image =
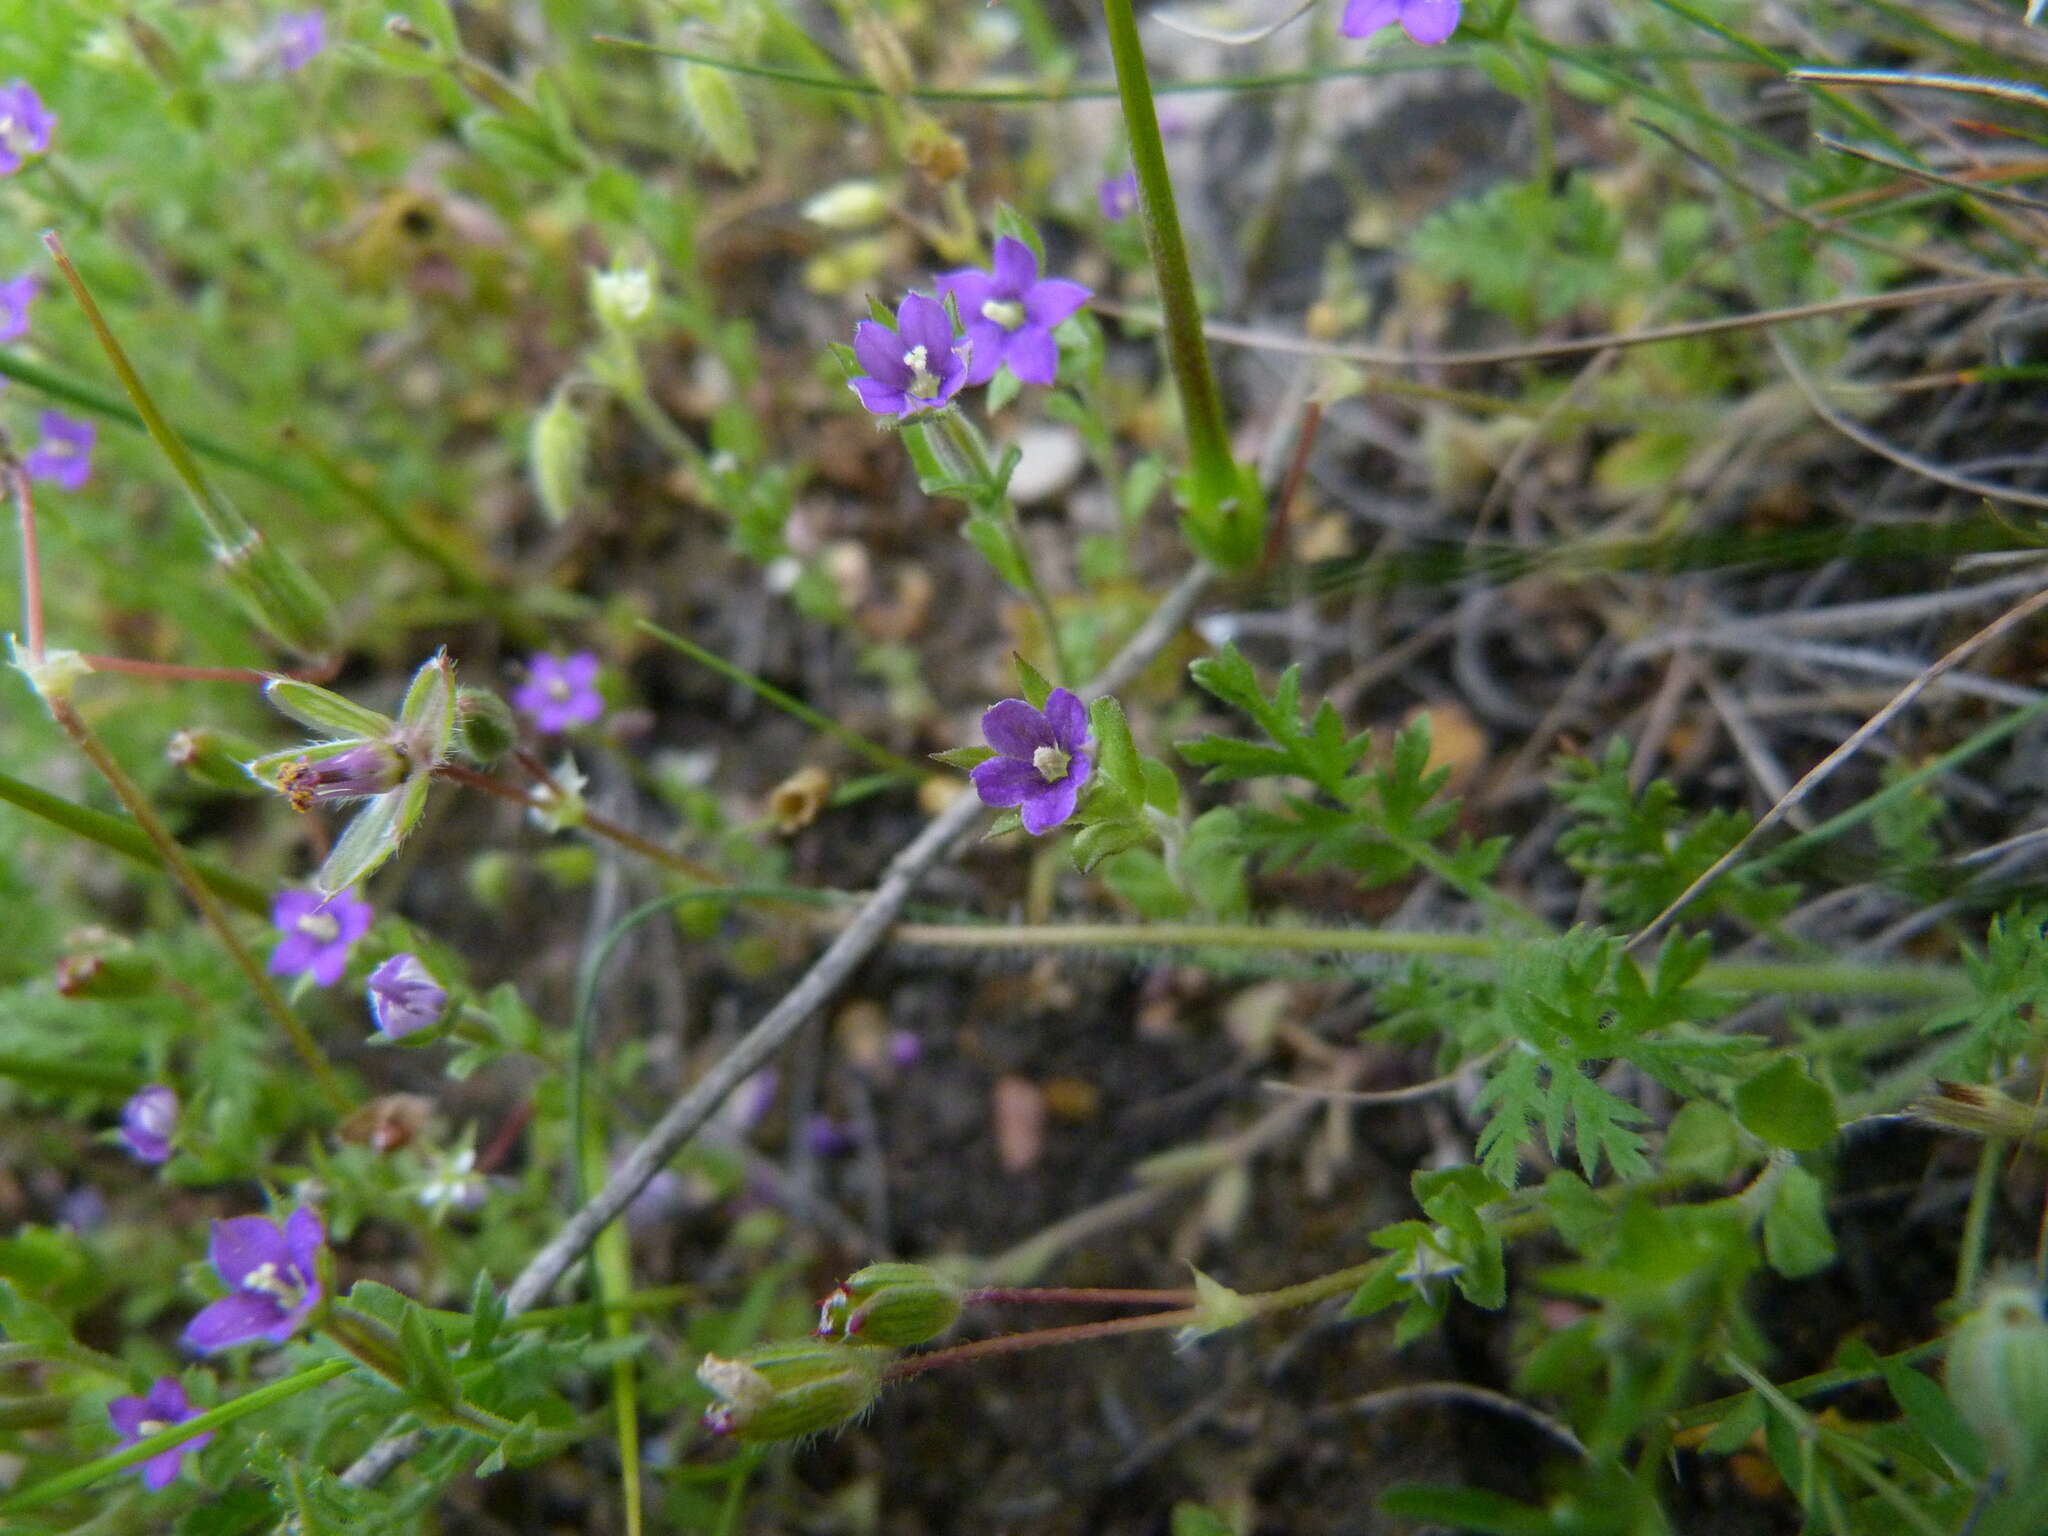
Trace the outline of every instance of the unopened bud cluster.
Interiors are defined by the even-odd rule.
[[[964,1299],[960,1289],[928,1267],[888,1262],[867,1267],[848,1278],[821,1302],[820,1320],[814,1339],[770,1343],[731,1357],[706,1355],[696,1375],[717,1400],[704,1413],[703,1423],[712,1433],[750,1444],[796,1439],[840,1427],[862,1415],[877,1398],[892,1350],[936,1339],[957,1321]]]

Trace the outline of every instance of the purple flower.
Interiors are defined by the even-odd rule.
[[[277,18],[272,30],[272,39],[280,66],[287,72],[296,72],[321,53],[326,45],[325,15],[318,11],[285,13]]]
[[[369,1004],[378,1029],[391,1039],[399,1039],[440,1022],[449,997],[420,960],[408,952],[393,956],[373,971],[368,980]]]
[[[1103,219],[1114,222],[1127,218],[1138,207],[1138,185],[1134,170],[1127,170],[1122,175],[1103,180],[1098,186],[1098,200]]]
[[[276,784],[295,810],[305,812],[318,803],[376,797],[397,788],[407,776],[408,759],[389,742],[369,741],[319,761],[305,756],[286,763],[278,770]]]
[[[815,1113],[806,1120],[803,1130],[804,1145],[813,1155],[822,1158],[833,1158],[845,1155],[854,1145],[853,1138],[840,1124],[824,1113]]]
[[[1459,24],[1462,0],[1348,0],[1338,28],[1342,35],[1354,38],[1368,37],[1397,22],[1415,43],[1425,45],[1440,44],[1450,37]]]
[[[96,427],[89,421],[65,417],[61,413],[45,411],[38,417],[43,440],[23,459],[23,466],[31,476],[52,481],[67,490],[76,491],[84,486],[91,473],[91,454],[96,438]]]
[[[594,685],[601,665],[597,656],[589,652],[580,652],[564,657],[548,654],[536,655],[529,660],[527,681],[511,695],[514,706],[531,717],[539,730],[550,735],[598,720],[604,710],[604,700]]]
[[[28,333],[28,309],[38,292],[40,280],[34,273],[26,273],[0,283],[0,342],[15,341]]]
[[[955,299],[969,346],[968,384],[986,384],[1006,362],[1019,381],[1038,385],[1053,384],[1059,355],[1050,331],[1082,307],[1092,291],[1068,280],[1038,278],[1038,259],[1028,245],[1007,235],[996,240],[992,270],[965,269],[939,277],[938,288]]]
[[[856,327],[853,351],[865,374],[851,379],[850,385],[866,408],[877,414],[910,415],[948,402],[969,379],[969,368],[960,351],[946,309],[937,299],[911,292],[898,305],[895,331],[873,320],[862,320]]]
[[[171,1154],[170,1140],[175,1131],[179,1107],[177,1095],[170,1087],[150,1084],[140,1090],[128,1100],[122,1111],[121,1137],[133,1156],[144,1163],[160,1164],[168,1160]]]
[[[890,1034],[887,1044],[887,1053],[891,1064],[900,1069],[907,1069],[915,1065],[922,1057],[924,1045],[916,1032],[907,1029],[897,1029]]]
[[[292,890],[281,892],[272,903],[272,923],[284,936],[272,954],[268,969],[275,975],[292,975],[309,972],[322,987],[335,984],[343,974],[351,947],[369,928],[373,916],[371,905],[345,890],[325,899],[316,891]]]
[[[17,79],[0,87],[0,176],[9,175],[20,169],[27,157],[47,151],[56,119],[47,109],[34,89],[24,81]]]
[[[189,1323],[182,1337],[188,1347],[206,1354],[258,1339],[276,1343],[287,1341],[322,1297],[316,1263],[325,1235],[318,1215],[302,1207],[281,1224],[265,1216],[239,1217],[213,1223],[209,1259],[231,1294],[204,1307]]]
[[[108,1404],[108,1416],[122,1439],[119,1448],[125,1448],[170,1427],[198,1416],[199,1410],[192,1406],[179,1379],[168,1376],[157,1379],[146,1395],[116,1398]],[[184,1457],[201,1449],[214,1437],[211,1431],[192,1437],[140,1463],[144,1486],[151,1491],[162,1490],[178,1477]]]
[[[999,755],[976,766],[970,776],[982,801],[989,806],[1019,808],[1024,829],[1038,836],[1060,825],[1074,813],[1080,790],[1092,773],[1092,740],[1085,706],[1074,694],[1062,688],[1054,688],[1042,712],[1020,698],[1001,701],[984,713],[982,724],[984,737]]]

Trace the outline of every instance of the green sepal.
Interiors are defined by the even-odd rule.
[[[984,411],[988,416],[993,417],[1014,401],[1021,392],[1022,384],[1015,374],[1006,364],[990,380],[984,400]]]
[[[1040,270],[1040,276],[1044,275],[1045,255],[1042,240],[1036,229],[1007,203],[998,202],[994,210],[992,224],[995,236],[1013,238],[1025,244],[1032,252]]]
[[[1081,873],[1091,873],[1099,863],[1111,856],[1140,846],[1153,838],[1152,830],[1142,823],[1131,821],[1106,821],[1086,827],[1073,839],[1072,852],[1075,865]]]
[[[315,878],[316,888],[330,896],[359,883],[388,858],[417,823],[424,806],[430,777],[417,773],[396,789],[373,799],[356,815]]]
[[[417,670],[406,694],[397,726],[420,762],[415,766],[438,765],[446,760],[453,745],[457,695],[453,666],[444,648]]]
[[[1023,830],[1023,825],[1020,810],[1012,808],[999,811],[984,834],[984,841]]]
[[[964,746],[929,754],[931,759],[966,772],[999,755],[994,749],[986,746]]]
[[[1143,769],[1123,708],[1113,697],[1097,698],[1089,707],[1090,726],[1097,744],[1097,771],[1102,778],[1123,791],[1135,807],[1144,801],[1146,785]]]
[[[265,696],[282,714],[330,738],[378,739],[390,736],[397,727],[392,719],[315,684],[288,677],[272,677],[265,685]]]
[[[1035,708],[1043,711],[1053,686],[1048,680],[1019,653],[1012,652],[1013,665],[1023,697]]]
[[[401,1360],[409,1389],[422,1402],[444,1413],[451,1411],[461,1399],[460,1389],[449,1363],[447,1346],[434,1331],[420,1308],[409,1305],[400,1320],[398,1331]]]

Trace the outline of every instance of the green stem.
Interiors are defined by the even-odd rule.
[[[1992,1138],[1984,1141],[1975,1174],[1960,1245],[1954,1302],[1959,1309],[1970,1306],[1982,1268],[1991,1212],[1995,1197],[1999,1170],[2009,1148],[2004,1139]]]
[[[1004,523],[1023,583],[1023,591],[1045,631],[1061,683],[1071,682],[1078,676],[1063,640],[1060,623],[1032,563],[1017,511],[1006,493],[997,498],[991,493],[997,477],[982,436],[957,408],[938,412],[934,423],[965,465],[968,477],[985,489],[974,498],[979,507],[992,510]]]
[[[355,1360],[401,1392],[412,1397],[398,1341],[385,1324],[367,1314],[339,1305],[328,1308],[320,1324],[321,1333]],[[455,1424],[491,1439],[502,1440],[519,1433],[517,1425],[459,1398],[454,1403],[431,1410]]]
[[[0,1499],[0,1514],[16,1514],[48,1504],[156,1456],[199,1435],[213,1431],[346,1374],[355,1367],[349,1360],[328,1360],[232,1400],[107,1455],[95,1459]]]
[[[324,1052],[238,936],[228,914],[142,792],[66,700],[50,697],[46,702],[58,724],[104,778],[155,849],[165,869],[188,896],[261,1003],[308,1068],[318,1088],[337,1113],[346,1113],[351,1103]]]
[[[1221,509],[1238,495],[1238,480],[1220,395],[1209,363],[1199,307],[1182,234],[1132,0],[1103,0],[1112,56],[1140,200],[1143,229],[1160,291],[1170,365],[1180,394],[1191,459],[1191,504],[1198,508]]]
[[[919,924],[897,924],[890,936],[899,944],[940,948],[979,948],[1183,950],[1209,948],[1491,959],[1509,942],[1481,934],[1299,926],[1261,926],[1218,924],[1055,924],[1039,925]],[[1843,962],[1719,962],[1706,965],[1698,980],[1703,988],[1752,993],[1778,992],[1826,996],[1952,997],[1966,990],[1966,979],[1952,970],[1914,966],[1869,966]]]
[[[12,804],[59,829],[91,841],[137,863],[153,868],[164,868],[164,860],[149,837],[131,822],[59,797],[0,772],[0,801]],[[259,886],[213,864],[186,856],[191,873],[210,891],[234,906],[259,916],[267,913],[270,899]]]

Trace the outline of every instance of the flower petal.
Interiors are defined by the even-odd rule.
[[[1023,299],[1038,278],[1038,260],[1028,244],[1012,237],[1004,236],[997,239],[994,247],[993,286],[997,294],[1006,299]]]
[[[969,361],[964,377],[965,382],[978,385],[988,382],[1001,367],[1009,350],[1011,334],[995,323],[985,319],[971,319],[965,325]]]
[[[1053,727],[1045,715],[1022,699],[1006,699],[992,706],[982,716],[982,731],[989,744],[1007,757],[1029,761],[1038,748],[1057,744]]]
[[[905,353],[918,346],[925,347],[929,359],[940,359],[954,347],[954,336],[951,319],[937,300],[918,292],[905,295],[898,309],[898,329]]]
[[[147,1398],[138,1395],[116,1398],[108,1403],[108,1413],[110,1421],[119,1434],[128,1439],[140,1438],[140,1425],[153,1417]]]
[[[978,765],[970,773],[970,779],[983,804],[996,807],[1013,807],[1023,805],[1031,795],[1045,787],[1043,778],[1029,762],[1007,757],[997,757]]]
[[[1092,290],[1078,283],[1062,279],[1048,279],[1035,284],[1024,297],[1026,317],[1031,324],[1049,328],[1057,325],[1078,311],[1092,296]]]
[[[143,1462],[143,1482],[148,1491],[159,1491],[177,1479],[182,1466],[183,1459],[189,1448],[188,1444],[181,1444]]]
[[[1042,792],[1026,799],[1021,806],[1021,818],[1025,830],[1034,836],[1043,834],[1057,827],[1072,815],[1076,807],[1080,785],[1072,774],[1042,786]]]
[[[1406,0],[1401,16],[1401,23],[1408,36],[1419,45],[1437,45],[1448,39],[1459,25],[1462,0]]]
[[[274,1299],[266,1295],[238,1292],[206,1307],[191,1320],[182,1336],[182,1342],[189,1348],[204,1353],[211,1353],[245,1342],[266,1337],[285,1314]]]
[[[1339,24],[1340,35],[1353,38],[1362,38],[1370,36],[1400,20],[1402,11],[1401,0],[1349,0]]]
[[[594,684],[601,667],[601,660],[594,652],[577,652],[566,657],[561,664],[561,676],[574,689],[585,689]]]
[[[286,1221],[284,1233],[291,1264],[309,1282],[315,1273],[318,1252],[325,1241],[324,1226],[317,1212],[307,1206],[295,1210]]]
[[[1053,688],[1047,699],[1044,716],[1052,729],[1056,746],[1071,754],[1079,749],[1088,741],[1089,719],[1086,706],[1075,694],[1064,688]]]
[[[860,399],[865,408],[878,415],[897,415],[906,413],[911,407],[902,388],[873,378],[859,377],[850,381],[850,386]],[[551,731],[559,728],[560,722],[542,724],[542,729]]]
[[[1041,386],[1050,386],[1055,382],[1059,352],[1050,332],[1041,326],[1029,325],[1009,334],[1006,359],[1012,371],[1021,382]]]
[[[989,273],[970,268],[942,275],[935,281],[941,296],[952,295],[963,323],[979,316],[983,305],[995,295],[995,282]]]
[[[291,933],[275,948],[268,963],[268,969],[271,975],[286,976],[300,974],[312,964],[318,948],[317,941],[302,933]]]
[[[221,1280],[230,1287],[240,1287],[247,1276],[266,1263],[281,1271],[291,1258],[285,1235],[275,1222],[263,1216],[246,1216],[217,1221],[213,1224],[209,1252],[210,1259]]]
[[[906,348],[896,334],[877,322],[864,319],[856,325],[853,348],[856,358],[869,377],[900,389],[908,381],[909,373],[902,360],[902,355]]]
[[[190,1401],[182,1384],[174,1375],[156,1379],[143,1401],[148,1411],[148,1417],[167,1422],[180,1421],[192,1415]]]

